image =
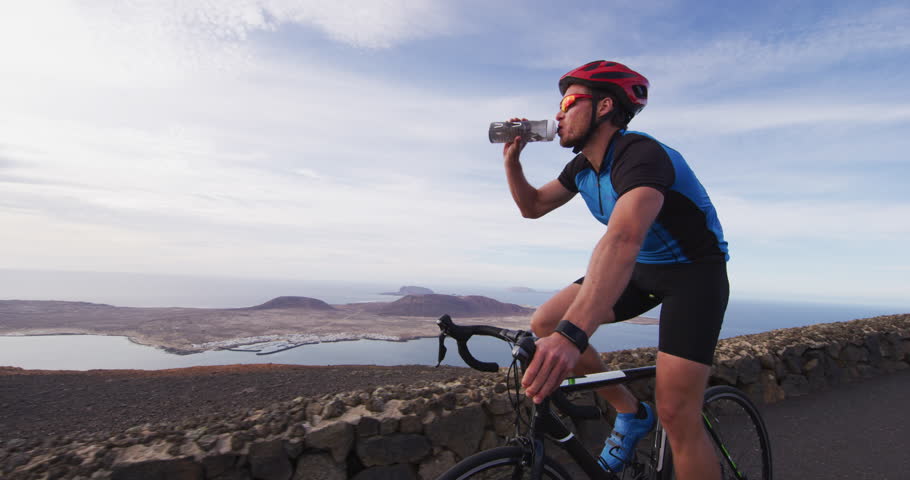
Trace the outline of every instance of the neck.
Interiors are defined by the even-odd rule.
[[[608,122],[604,122],[597,129],[582,150],[582,152],[596,171],[599,172],[601,169],[603,161],[609,147],[610,142],[614,135],[619,129]]]

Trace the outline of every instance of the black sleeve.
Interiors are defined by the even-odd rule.
[[[577,174],[589,166],[589,163],[583,154],[579,154],[569,162],[568,162],[559,176],[558,179],[565,188],[571,192],[578,193],[578,188],[575,181]]]
[[[629,144],[622,152],[617,152],[617,159],[612,170],[611,179],[615,191],[621,196],[634,188],[641,186],[648,186],[656,189],[664,194],[675,183],[675,172],[669,156],[659,143],[649,138],[643,138]]]

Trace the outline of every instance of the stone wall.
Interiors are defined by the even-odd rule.
[[[397,385],[316,398],[299,398],[245,414],[239,422],[136,426],[111,439],[67,439],[33,448],[14,440],[0,446],[0,477],[14,479],[213,479],[318,480],[433,479],[463,457],[504,442],[515,430],[515,415],[503,373],[417,388]],[[760,403],[770,403],[848,382],[910,367],[910,315],[894,315],[847,322],[786,329],[722,340],[719,344],[711,383],[736,385]],[[654,364],[656,348],[605,353],[603,357],[612,369]],[[609,421],[585,421],[576,425],[580,439],[595,450],[603,441]],[[639,381],[631,387],[640,398],[651,400],[654,381]],[[578,395],[582,403],[602,403],[589,393]]]

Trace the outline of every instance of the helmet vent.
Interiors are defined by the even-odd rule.
[[[600,65],[603,61],[601,60],[597,60],[599,61],[594,61],[584,66],[582,70],[585,71],[589,71],[594,70],[600,67]]]
[[[648,99],[648,90],[645,86],[641,85],[632,85],[632,90],[637,97],[641,99]]]
[[[636,74],[625,72],[599,72],[591,75],[591,79],[618,79],[633,78],[637,78]]]

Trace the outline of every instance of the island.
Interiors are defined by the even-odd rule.
[[[436,319],[445,314],[451,315],[460,324],[488,324],[513,329],[527,329],[534,309],[477,295],[458,296],[430,293],[418,295],[406,295],[392,302],[370,302],[332,305],[315,298],[299,296],[276,297],[262,304],[249,307],[226,309],[194,308],[136,308],[84,302],[0,300],[0,335],[52,335],[75,334],[125,336],[135,343],[157,347],[176,354],[189,354],[222,349],[249,351],[264,355],[312,343],[367,339],[391,341],[402,341],[439,335]],[[654,323],[653,319],[638,318],[635,323]]]
[[[409,295],[421,295],[434,294],[435,292],[428,288],[416,286],[401,286],[398,292],[390,292],[380,293],[382,295],[404,296]]]
[[[437,318],[448,313],[460,323],[501,325],[506,328],[527,328],[532,309],[480,296],[461,296],[426,294],[405,296],[392,302],[373,302],[332,305],[315,298],[294,296],[278,297],[256,306],[228,309],[188,308],[135,308],[83,302],[0,300],[0,335],[41,335],[82,334],[126,336],[136,343],[157,347],[173,353],[186,354],[222,349],[236,349],[270,353],[311,343],[366,339],[401,341],[438,335]]]

